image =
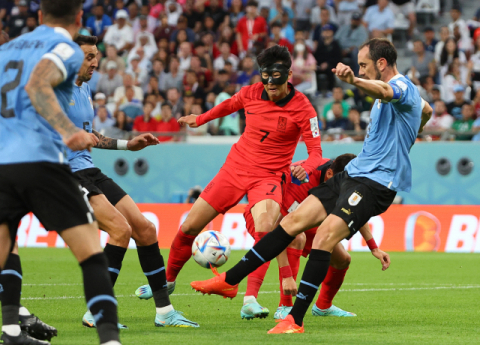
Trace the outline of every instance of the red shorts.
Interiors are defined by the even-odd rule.
[[[260,201],[268,199],[272,199],[281,206],[283,197],[283,189],[286,178],[285,173],[266,173],[250,172],[227,166],[223,166],[213,180],[209,183],[200,196],[206,201],[218,212],[223,214],[238,203],[246,194],[248,198],[250,208]]]

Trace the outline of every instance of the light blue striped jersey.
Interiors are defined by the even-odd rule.
[[[30,33],[22,35],[0,47],[0,164],[10,164],[36,162],[50,162],[68,164],[65,158],[66,148],[61,137],[33,107],[25,88],[36,65],[43,59],[51,59],[64,74],[64,81],[53,89],[64,112],[68,111],[68,105],[70,101],[76,76],[83,62],[84,54],[80,47],[73,41],[68,31],[62,28],[54,28],[42,25]]]
[[[75,84],[72,98],[69,104],[69,109],[68,116],[76,126],[85,130],[91,133],[92,131],[92,123],[94,116],[94,111],[90,87],[87,83],[83,83],[80,87]],[[76,151],[72,151],[67,148],[67,156],[72,172],[94,167],[91,155],[88,150]]]
[[[370,115],[371,119],[361,153],[347,165],[345,169],[351,177],[366,177],[379,183],[395,191],[410,191],[411,187],[412,172],[409,154],[411,148],[415,142],[421,121],[421,115],[424,104],[416,86],[405,76],[398,74],[387,83],[393,88],[395,98],[390,102],[382,102],[376,99]]]

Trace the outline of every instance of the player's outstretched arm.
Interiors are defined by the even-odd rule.
[[[150,133],[145,133],[141,134],[134,138],[130,140],[119,140],[107,137],[94,130],[91,132],[97,137],[99,141],[95,148],[103,149],[116,150],[123,150],[138,151],[144,149],[145,147],[159,144],[159,140],[154,136]]]
[[[296,283],[293,277],[293,275],[288,259],[287,252],[286,248],[283,252],[276,257],[282,280],[283,293],[286,295],[290,295],[295,296],[298,292]],[[283,217],[281,213],[278,218],[276,223],[273,228],[275,229],[280,223]]]
[[[382,271],[384,271],[389,268],[391,262],[390,259],[389,254],[379,249],[374,239],[369,226],[367,222],[359,231],[369,247],[373,256],[380,260],[380,261],[382,265]]]
[[[422,110],[422,115],[421,124],[418,132],[419,134],[422,133],[426,124],[430,119],[433,113],[433,110],[429,103],[422,99],[422,103],[424,104]]]
[[[62,137],[66,145],[73,150],[91,149],[98,141],[87,133],[87,132],[76,127],[63,111],[54,92],[54,88],[64,81],[64,75],[53,61],[46,59],[42,59],[35,67],[25,88],[33,106],[36,110]]]
[[[215,119],[227,116],[243,108],[244,108],[244,95],[247,91],[248,87],[243,87],[239,92],[235,94],[229,99],[225,100],[219,104],[215,106],[210,110],[201,115],[193,115],[193,114],[179,118],[178,123],[182,126],[187,125],[192,128],[195,128],[207,123]]]
[[[388,84],[380,80],[368,80],[360,78],[355,77],[353,70],[349,66],[339,63],[336,68],[332,69],[332,72],[336,74],[341,80],[357,87],[376,99],[378,99],[389,102],[393,99],[394,93],[392,87]]]

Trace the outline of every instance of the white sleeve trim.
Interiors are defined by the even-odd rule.
[[[63,79],[64,82],[66,80],[68,76],[66,68],[63,62],[58,56],[53,53],[48,53],[44,55],[43,55],[42,59],[48,59],[54,62],[63,74],[64,78]]]
[[[422,97],[421,100],[421,108],[423,112],[423,110],[425,106],[426,102]]]

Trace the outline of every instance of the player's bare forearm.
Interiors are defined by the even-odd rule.
[[[286,249],[276,257],[278,265],[278,267],[282,267],[289,266],[289,263],[287,254],[287,250]]]
[[[67,138],[80,130],[73,123],[67,116],[62,109],[54,92],[54,87],[60,84],[64,79],[62,73],[53,61],[46,59],[42,59],[37,65],[33,71],[25,88],[33,106],[36,110],[62,137]]]
[[[365,225],[361,227],[359,231],[366,242],[373,238],[373,236],[372,234],[369,226],[367,222]]]
[[[117,143],[117,139],[106,137],[94,130],[91,130],[93,134],[98,137],[99,141],[95,148],[104,149],[117,150],[118,148]]]
[[[389,102],[393,99],[393,90],[391,86],[384,82],[380,80],[368,80],[356,77],[353,81],[352,85],[353,85],[360,89],[372,97]]]
[[[422,110],[422,115],[420,127],[418,133],[424,132],[423,131],[424,127],[426,124],[430,119],[433,113],[433,110],[429,103],[425,101],[422,102],[424,102],[424,106]]]

